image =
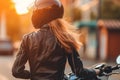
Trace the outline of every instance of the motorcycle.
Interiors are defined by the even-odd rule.
[[[100,74],[95,77],[95,78],[89,80],[108,80],[109,80],[109,77],[115,74],[120,74],[120,72],[117,71],[116,73],[116,70],[120,70],[120,55],[119,55],[116,60],[116,63],[118,63],[114,66],[109,66],[105,63],[101,63],[96,65],[95,67],[94,65],[94,69],[99,69],[100,70]],[[70,73],[66,75],[65,75],[63,80],[88,80],[88,79],[83,78],[79,77],[77,77],[74,73]],[[104,76],[105,78],[106,79],[103,78]],[[119,78],[118,80],[120,80]]]

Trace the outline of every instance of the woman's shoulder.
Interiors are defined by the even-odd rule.
[[[23,35],[23,38],[27,38],[32,39],[36,38],[41,37],[48,33],[49,35],[49,31],[40,30],[36,30],[36,31],[31,32]]]
[[[26,40],[24,39],[29,39],[35,37],[37,33],[37,31],[32,31],[34,32],[27,33],[23,35],[23,39]]]
[[[35,31],[29,33],[27,33],[23,35],[23,38],[28,37],[29,37],[35,34]]]
[[[40,30],[36,30],[36,31],[31,32],[23,35],[23,37],[30,37],[34,36],[38,34],[41,34],[41,31]]]

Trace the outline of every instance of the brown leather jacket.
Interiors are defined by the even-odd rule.
[[[64,72],[66,62],[67,58],[73,72],[76,72],[76,75],[80,76],[85,75],[87,77],[91,77],[96,75],[94,70],[90,70],[86,69],[83,68],[83,65],[79,57],[78,53],[74,50],[73,51],[74,54],[75,68],[72,59],[72,55],[69,53],[68,53],[58,44],[56,39],[52,33],[48,26],[41,28],[39,31],[33,32],[24,36],[19,50],[15,61],[12,69],[12,73],[14,77],[19,78],[35,80],[63,80]],[[30,70],[31,71],[25,70],[25,65],[27,61],[29,62]]]

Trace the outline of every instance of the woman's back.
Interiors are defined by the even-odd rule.
[[[56,41],[55,37],[54,36],[51,32],[49,28],[50,27],[45,27],[40,30],[36,32],[32,33],[26,36],[31,39],[27,39],[30,41],[27,41],[29,45],[32,45],[27,47],[29,47],[29,51],[28,55],[29,57],[30,69],[32,74],[33,80],[38,80],[42,79],[41,80],[45,79],[54,80],[52,79],[57,80],[61,80],[61,79],[64,75],[64,70],[66,61],[66,57],[65,54],[64,49],[60,47]]]
[[[24,37],[23,41],[25,41],[22,43],[26,43],[23,48],[26,49],[24,55],[25,53],[28,57],[29,55],[28,60],[30,65],[31,79],[32,80],[62,80],[64,75],[64,70],[66,61],[66,57],[64,49],[60,47],[56,41],[55,37],[54,36],[51,32],[48,26],[46,26],[42,28],[38,31],[37,32],[33,32],[25,36]],[[22,67],[17,63],[14,65],[18,64],[18,67]],[[23,62],[24,64],[24,61]]]

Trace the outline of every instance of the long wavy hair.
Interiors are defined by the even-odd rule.
[[[57,39],[57,40],[61,47],[63,47],[66,51],[71,53],[73,48],[77,50],[78,52],[82,44],[80,43],[78,39],[79,35],[77,34],[75,29],[74,28],[76,27],[74,27],[69,23],[63,19],[57,19],[55,20],[54,20],[47,24],[51,27],[50,28],[54,35]]]

